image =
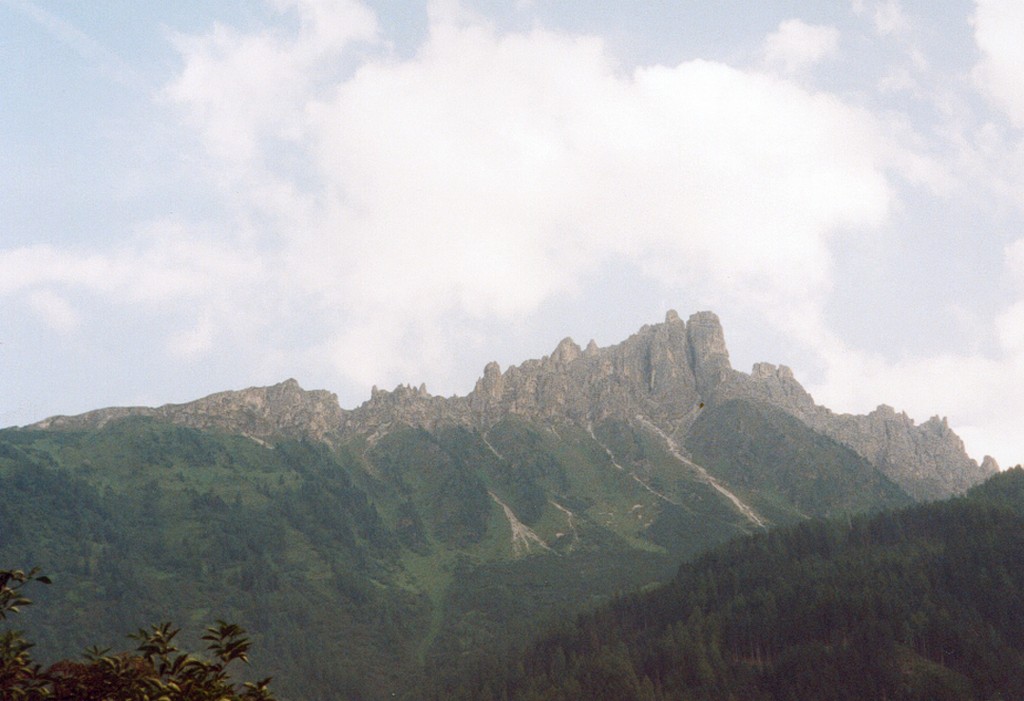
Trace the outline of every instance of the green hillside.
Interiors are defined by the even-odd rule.
[[[267,441],[192,429],[140,417],[117,420],[95,430],[0,430],[0,563],[9,567],[39,567],[54,579],[17,623],[37,645],[36,657],[52,660],[78,655],[87,644],[122,649],[125,634],[151,622],[173,620],[195,639],[205,625],[218,618],[238,622],[251,633],[253,674],[275,676],[275,692],[284,700],[416,698],[428,678],[451,684],[467,669],[492,663],[511,647],[522,645],[541,628],[626,592],[668,581],[681,561],[744,533],[761,530],[722,493],[724,489],[747,501],[773,525],[815,516],[906,504],[907,497],[860,458],[783,417],[738,403],[701,416],[684,448],[707,474],[679,454],[671,439],[646,424],[610,421],[592,426],[507,418],[484,432],[458,427],[433,430],[393,427],[383,435],[359,436],[332,444],[291,440]]]
[[[739,400],[731,400],[705,410],[695,423],[686,441],[686,446],[697,461],[729,484],[777,522],[812,517],[828,517],[908,505],[913,501],[890,480],[850,449],[812,430],[795,418],[775,407]]]
[[[914,700],[1024,698],[1024,518],[1024,470],[1018,467],[990,479],[963,498],[839,521],[811,521],[742,538],[683,565],[673,582],[649,593],[627,595],[532,645],[525,654],[507,666],[495,666],[436,691],[437,699],[478,699],[753,700],[877,699]]]

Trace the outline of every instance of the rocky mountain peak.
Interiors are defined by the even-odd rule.
[[[981,469],[988,474],[994,474],[1000,471],[1001,468],[995,458],[989,455],[985,455],[981,464]]]
[[[995,472],[992,463],[980,465],[966,454],[963,442],[950,427],[945,418],[934,417],[918,426],[906,413],[882,403],[866,415],[836,414],[827,408],[816,404],[811,396],[794,377],[790,368],[758,362],[749,376],[741,376],[720,389],[718,395],[751,399],[776,406],[797,418],[813,429],[849,447],[875,465],[912,496],[919,499],[935,499],[961,492]]]
[[[340,409],[336,396],[328,391],[304,391],[293,378],[273,386],[220,393],[190,403],[156,408],[110,408],[75,417],[55,417],[35,425],[39,428],[98,427],[114,419],[132,415],[152,416],[198,428],[237,432],[259,439],[282,435],[319,439],[360,434],[374,438],[405,424],[430,429],[443,425],[460,425],[484,430],[511,414],[538,421],[566,421],[585,426],[611,418],[630,423],[641,421],[681,438],[685,436],[702,407],[736,399],[778,407],[816,431],[852,448],[917,498],[935,498],[962,491],[995,471],[995,461],[987,460],[980,465],[966,455],[962,442],[945,420],[935,416],[919,426],[905,414],[883,404],[867,415],[836,414],[816,403],[787,366],[757,362],[749,375],[732,368],[720,319],[710,311],[696,312],[685,322],[671,309],[661,324],[647,325],[619,344],[601,348],[592,339],[584,350],[570,338],[563,339],[549,356],[503,369],[494,361],[487,364],[473,391],[463,397],[430,396],[425,386],[400,385],[390,392],[373,387],[369,401],[350,411]]]
[[[336,394],[323,390],[304,391],[296,380],[290,379],[275,385],[220,393],[183,405],[169,405],[159,410],[169,418],[175,418],[195,427],[229,430],[260,438],[285,435],[320,439],[337,429],[342,413]]]
[[[493,399],[498,399],[501,395],[503,390],[502,377],[500,366],[497,362],[491,361],[485,366],[483,375],[477,382],[474,392]]]
[[[581,348],[570,338],[566,336],[558,345],[550,357],[550,362],[560,366],[564,366],[574,361],[583,354]]]
[[[728,378],[732,369],[722,327],[719,318],[713,312],[705,311],[691,315],[686,325],[687,346],[690,362],[699,391],[704,395],[710,395],[724,381]]]
[[[488,364],[474,390],[467,398],[470,415],[467,422],[486,426],[511,413],[531,418],[561,418],[590,422],[613,416],[631,421],[639,413],[669,420],[684,416],[700,401],[688,346],[686,326],[675,311],[669,311],[663,324],[647,325],[623,342],[603,349],[591,340],[584,351],[570,338],[563,339],[549,356],[540,361],[527,361],[502,373],[496,364]],[[724,344],[698,341],[700,358],[705,358],[704,345],[718,351]],[[708,368],[720,368],[720,361],[708,360]]]

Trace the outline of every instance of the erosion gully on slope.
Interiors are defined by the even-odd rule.
[[[665,441],[671,455],[685,465],[689,466],[698,474],[699,478],[717,491],[730,501],[741,514],[757,527],[763,529],[767,528],[766,522],[748,505],[709,474],[705,468],[689,459],[684,457],[673,439],[645,417],[637,413],[636,418],[642,425],[658,434]]]
[[[597,438],[593,430],[593,425],[588,423],[587,429],[590,436],[604,451],[615,468],[626,473],[643,488],[658,498],[666,502],[685,509],[689,510],[689,507],[657,491],[633,471],[628,471],[620,464],[616,460],[611,450]]]
[[[502,501],[497,495],[489,491],[491,498],[503,509],[511,529],[511,540],[514,554],[518,555],[531,552],[531,544],[538,545],[545,550],[551,551],[550,547],[531,529],[520,521],[509,506]]]

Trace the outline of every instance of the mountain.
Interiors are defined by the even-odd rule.
[[[491,362],[468,396],[441,397],[407,386],[378,391],[356,409],[342,409],[329,391],[305,391],[293,379],[270,387],[218,393],[183,405],[103,409],[0,432],[0,562],[44,568],[56,581],[42,604],[23,619],[44,653],[74,655],[81,645],[108,641],[156,617],[195,623],[217,617],[235,620],[254,633],[256,667],[276,677],[283,698],[335,699],[417,698],[424,680],[446,680],[526,640],[542,627],[622,591],[667,581],[680,563],[732,538],[789,523],[905,506],[919,499],[961,492],[996,469],[992,462],[975,463],[943,420],[915,423],[882,407],[866,417],[834,414],[816,405],[787,369],[759,363],[749,375],[732,369],[719,319],[707,311],[684,320],[671,311],[662,324],[645,326],[620,344],[604,348],[563,340],[549,356],[503,370]]]
[[[711,312],[696,312],[685,324],[675,311],[668,311],[664,323],[644,326],[624,343],[601,349],[592,341],[582,350],[570,337],[561,341],[550,356],[509,368],[503,374],[496,363],[487,364],[473,391],[464,397],[431,396],[424,387],[398,386],[392,393],[374,388],[370,400],[352,411],[340,409],[336,395],[322,390],[304,392],[293,379],[271,387],[219,393],[184,405],[104,409],[73,417],[51,417],[29,428],[97,428],[124,416],[149,416],[194,428],[222,430],[264,440],[284,436],[326,440],[385,434],[392,426],[403,425],[428,429],[456,425],[484,431],[509,415],[532,421],[558,420],[586,426],[608,420],[648,424],[681,442],[702,409],[733,399],[777,407],[816,431],[854,450],[917,499],[933,499],[960,493],[999,469],[988,455],[981,465],[965,454],[963,443],[942,418],[934,417],[917,427],[912,419],[884,404],[868,415],[837,414],[815,403],[787,367],[758,362],[749,375],[732,369],[719,318]]]
[[[1006,699],[1024,697],[1024,564],[1024,470],[1018,467],[995,476],[961,498],[835,522],[809,521],[742,538],[683,565],[671,583],[646,592],[622,596],[531,644],[522,655],[436,689],[428,698],[458,699],[666,701],[738,698],[771,701],[784,699],[917,700]]]

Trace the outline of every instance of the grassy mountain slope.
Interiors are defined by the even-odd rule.
[[[194,632],[215,617],[236,621],[253,633],[255,672],[274,675],[281,698],[336,699],[416,698],[425,676],[452,681],[462,669],[493,659],[560,617],[591,607],[615,594],[669,580],[681,560],[757,528],[721,491],[731,489],[779,524],[813,514],[876,508],[906,499],[870,470],[816,435],[741,405],[702,417],[687,449],[719,481],[715,487],[697,464],[683,460],[670,438],[647,424],[609,420],[592,426],[557,422],[535,423],[510,415],[484,432],[460,427],[427,430],[394,426],[382,435],[357,435],[339,443],[261,440],[174,425],[149,417],[124,418],[90,430],[0,430],[0,563],[41,567],[55,579],[20,622],[48,659],[78,654],[86,644],[120,646],[124,634],[150,622],[171,619]],[[772,440],[786,445],[763,455],[753,448]],[[813,489],[790,483],[809,480]]]
[[[298,697],[306,678],[317,679],[319,688],[360,695],[367,689],[386,684],[408,667],[414,633],[429,616],[423,596],[406,588],[381,585],[399,548],[362,492],[349,482],[344,458],[316,446],[282,442],[271,451],[243,439],[206,435],[196,431],[141,422],[95,433],[35,436],[24,433],[4,441],[0,459],[0,557],[9,562],[35,562],[55,578],[21,622],[48,658],[77,654],[86,644],[120,645],[124,634],[144,624],[170,618],[189,629],[214,618],[234,619],[252,631],[256,644],[255,667],[274,672],[286,697]]]
[[[968,497],[834,522],[810,521],[739,539],[684,565],[672,583],[654,591],[623,597],[538,642],[503,672],[496,667],[436,692],[436,698],[578,699],[655,700],[682,699],[996,699],[1024,697],[1024,546],[1024,471],[1017,467],[972,490]]]
[[[731,400],[704,410],[687,436],[686,446],[697,461],[734,487],[776,522],[787,522],[796,518],[825,517],[908,505],[912,502],[900,488],[850,449],[812,430],[792,416],[773,406],[740,400]]]

